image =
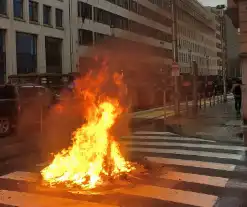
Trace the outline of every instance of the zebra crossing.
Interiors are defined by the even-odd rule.
[[[41,188],[39,184],[40,178],[38,173],[21,171],[12,172],[8,174],[0,176],[0,207],[44,207],[51,206],[106,207],[196,207],[227,207],[225,199],[228,201],[232,199],[236,203],[228,202],[230,207],[247,206],[245,202],[247,198],[247,165],[245,159],[245,154],[247,147],[239,145],[189,137],[181,137],[175,134],[167,132],[152,132],[138,131],[129,136],[122,137],[120,143],[124,145],[133,156],[141,157],[153,164],[157,164],[161,166],[158,173],[131,185],[122,186],[118,188],[97,194],[90,194],[67,192],[46,188]]]

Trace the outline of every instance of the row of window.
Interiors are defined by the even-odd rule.
[[[159,23],[169,27],[171,27],[172,23],[171,19],[168,18],[144,6],[133,0],[107,0],[107,1],[117,5],[128,10],[133,12],[137,14],[145,17]],[[165,5],[165,3],[163,4],[162,2],[161,6]]]
[[[89,30],[80,29],[78,32],[78,41],[80,45],[84,45],[89,46],[93,45],[94,43],[98,43],[104,40],[108,39],[112,41],[116,40],[117,44],[121,44],[121,50],[125,50],[127,51],[131,48],[138,48],[141,52],[145,51],[152,54],[154,56],[170,58],[172,58],[172,51],[170,50],[159,47],[156,47],[142,43],[140,43],[133,41],[120,38],[112,37],[102,34],[94,32],[93,32]],[[107,47],[109,48],[111,44]]]
[[[83,20],[86,19],[90,19],[100,23],[108,25],[114,28],[117,28],[133,32],[140,35],[144,35],[148,37],[150,37],[161,40],[161,41],[170,42],[172,41],[172,35],[156,29],[147,26],[128,19],[119,15],[112,13],[96,7],[93,8],[92,5],[82,2],[78,1],[78,16],[83,18]],[[92,15],[92,9],[94,9],[94,18]]]
[[[217,61],[215,60],[211,60],[210,58],[208,59],[207,57],[203,57],[196,55],[192,55],[189,53],[187,53],[179,52],[179,62],[184,63],[189,63],[193,60],[195,60],[200,66],[215,65],[216,65]]]
[[[193,52],[202,54],[206,54],[210,56],[216,56],[215,51],[212,50],[205,46],[202,46],[199,44],[194,43],[184,39],[179,39],[179,46],[181,49],[185,49],[190,50]]]
[[[32,22],[39,23],[39,3],[33,0],[30,0],[28,1],[29,5],[29,21]],[[13,0],[13,5],[14,17],[20,19],[24,19],[24,0]],[[46,25],[52,25],[52,7],[48,5],[43,5],[43,24]],[[55,11],[56,28],[57,27],[63,27],[63,10],[56,8]],[[5,15],[7,15],[7,0],[0,0],[0,14]]]
[[[179,9],[177,13],[177,16],[178,20],[179,20],[186,23],[187,24],[191,25],[192,27],[192,25],[203,33],[208,34],[209,34],[209,35],[214,33],[213,29],[209,27],[210,26],[206,23],[203,23],[195,18],[193,15],[193,14],[186,12],[182,9]]]
[[[189,28],[181,25],[178,25],[178,34],[179,34],[199,42],[202,42],[208,46],[215,47],[215,42],[211,40],[215,38],[214,37],[213,35],[211,39],[207,38],[203,35],[198,32],[198,30]]]

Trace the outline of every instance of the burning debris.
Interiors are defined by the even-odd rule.
[[[133,164],[125,160],[120,151],[119,146],[115,139],[111,133],[111,129],[119,116],[126,110],[121,105],[119,99],[108,96],[101,90],[104,84],[110,81],[114,82],[114,87],[118,89],[120,94],[124,85],[120,75],[115,74],[111,77],[107,75],[105,71],[98,73],[95,79],[90,73],[85,79],[76,80],[75,93],[77,97],[83,101],[85,113],[86,122],[72,134],[72,146],[63,150],[55,156],[51,164],[42,170],[41,174],[45,183],[52,186],[63,185],[69,188],[78,187],[82,189],[91,189],[103,185],[109,181],[109,179],[124,178],[126,179],[126,175],[137,168]]]

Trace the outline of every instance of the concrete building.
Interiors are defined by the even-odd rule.
[[[227,13],[232,20],[232,21],[235,26],[235,27],[240,29],[240,65],[242,73],[243,91],[242,89],[243,98],[242,102],[243,108],[243,116],[244,124],[247,124],[247,92],[246,88],[247,80],[247,21],[246,23],[247,15],[247,0],[228,0],[228,8]]]
[[[166,66],[171,65],[172,47],[171,30],[171,23],[168,0],[162,1],[156,1],[148,0],[138,1],[132,0],[128,1],[124,0],[117,1],[113,0],[100,0],[102,1],[94,0],[79,0],[77,1],[71,1],[72,5],[72,17],[71,22],[75,23],[73,27],[72,37],[73,41],[72,50],[73,64],[73,68],[83,67],[83,58],[89,56],[88,51],[103,40],[111,36],[116,40],[120,42],[122,41],[126,45],[135,44],[137,48],[147,48],[147,50],[152,51],[151,55],[155,57],[156,62],[166,65]]]
[[[172,24],[169,4],[169,0],[160,1],[146,0],[140,1],[132,0],[128,1],[124,0],[34,0],[0,0],[0,54],[1,82],[6,81],[6,77],[13,74],[38,73],[63,73],[76,72],[80,69],[86,70],[87,66],[86,61],[93,57],[90,51],[94,49],[97,44],[107,39],[113,39],[125,46],[126,50],[130,52],[132,47],[136,52],[136,55],[145,51],[149,51],[151,55],[145,56],[151,58],[141,58],[145,68],[150,68],[157,76],[161,77],[160,73],[169,68],[172,62],[172,41],[171,28]],[[150,63],[154,67],[146,66]],[[147,77],[151,79],[147,71]],[[139,82],[145,83],[145,79]],[[114,48],[115,52],[119,48]],[[124,63],[122,67],[128,64]]]
[[[70,45],[70,38],[68,1],[48,0],[0,0],[0,80],[1,83],[6,80],[7,75],[29,73],[67,73],[70,69],[70,61],[68,53]]]
[[[221,49],[217,48],[217,44],[220,40],[216,36],[216,22],[213,14],[210,9],[204,7],[196,0],[188,1],[182,0],[178,0],[178,29],[179,51],[179,63],[181,70],[181,74],[191,73],[191,64],[194,59],[197,62],[200,76],[214,76],[218,75],[219,64],[218,61],[217,52]]]
[[[72,39],[72,47],[73,69],[87,70],[86,62],[91,55],[89,50],[92,50],[103,41],[107,39],[113,39],[116,43],[113,48],[113,54],[110,55],[113,60],[122,49],[125,53],[131,53],[126,60],[117,66],[124,71],[125,77],[129,77],[129,92],[132,93],[132,104],[139,103],[145,108],[158,102],[162,104],[163,100],[163,89],[162,80],[165,76],[162,72],[168,69],[172,62],[172,24],[169,4],[169,0],[160,1],[146,0],[138,1],[132,0],[128,1],[124,0],[80,0],[76,1],[72,1],[72,17],[71,22],[77,23],[73,25]],[[147,50],[150,54],[142,58],[137,55],[142,52]],[[104,49],[110,48],[113,45],[107,44]],[[162,89],[158,87],[162,84]],[[140,64],[135,64],[139,61]],[[162,90],[160,95],[159,90]],[[130,69],[132,66],[133,70]]]

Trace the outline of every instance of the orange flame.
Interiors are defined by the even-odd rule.
[[[100,90],[101,86],[105,82],[107,78],[101,74],[98,76],[97,81],[91,81],[92,76],[89,74],[83,81],[79,80],[77,83],[76,89],[79,96],[83,98],[87,106],[86,113],[86,118],[87,122],[75,131],[72,138],[73,143],[71,147],[65,150],[65,149],[55,156],[53,162],[47,167],[41,171],[44,180],[51,185],[54,185],[62,183],[71,188],[74,185],[79,186],[84,189],[91,189],[104,183],[105,178],[110,176],[115,178],[123,173],[132,171],[134,169],[129,162],[125,160],[120,151],[118,143],[114,139],[114,137],[110,134],[110,130],[116,121],[117,118],[123,113],[124,109],[120,105],[119,99],[104,96]],[[115,74],[113,77],[114,84],[119,88],[122,80]]]

